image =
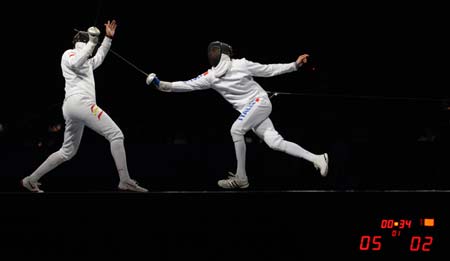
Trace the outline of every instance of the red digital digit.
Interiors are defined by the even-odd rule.
[[[361,236],[360,245],[359,249],[362,251],[367,251],[369,249],[370,245],[370,236],[369,236],[363,235],[365,236]]]
[[[433,237],[431,236],[425,236],[424,238],[426,242],[423,243],[422,247],[422,251],[427,252],[431,251],[430,247],[433,241]]]
[[[381,224],[381,228],[383,229],[387,227],[387,220],[386,219],[382,219]]]
[[[381,240],[381,236],[375,236],[374,235],[372,244],[377,246],[375,247],[373,247],[372,250],[377,251],[379,251],[381,248],[381,242],[378,240]]]
[[[405,223],[408,228],[411,228],[412,221],[410,220],[406,220]]]
[[[394,221],[392,220],[388,220],[388,228],[393,228]]]
[[[420,243],[421,239],[420,236],[412,236],[410,244],[410,251],[415,252],[419,251],[420,247]]]

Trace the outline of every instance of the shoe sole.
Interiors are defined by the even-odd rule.
[[[326,168],[325,173],[321,176],[325,177],[327,176],[329,169],[329,167],[328,154],[326,153],[325,152],[324,157],[326,164]]]
[[[219,184],[217,185],[220,187],[224,189],[245,189],[249,187],[249,183],[246,184],[246,185],[235,187],[224,187]]]
[[[121,191],[128,192],[138,192],[143,193],[148,192],[148,190],[144,191],[131,188],[123,188],[119,187],[117,188]]]
[[[38,191],[32,190],[32,188],[27,186],[28,185],[25,185],[23,178],[20,182],[20,183],[22,186],[23,187],[27,189],[28,191],[36,193],[42,193],[45,191],[38,189]]]

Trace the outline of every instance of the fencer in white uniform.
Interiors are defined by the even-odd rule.
[[[208,49],[208,58],[212,68],[193,79],[186,81],[178,81],[172,82],[162,81],[153,73],[149,74],[146,80],[147,85],[155,85],[160,91],[171,92],[185,92],[212,88],[222,95],[240,114],[231,128],[231,135],[234,142],[237,161],[237,168],[236,173],[231,173],[229,178],[217,181],[219,186],[226,189],[247,188],[249,184],[245,166],[246,158],[246,146],[244,136],[250,129],[257,134],[269,147],[306,160],[314,164],[322,176],[326,176],[328,172],[328,154],[314,154],[294,143],[285,140],[275,129],[269,117],[272,110],[272,105],[267,93],[252,77],[270,77],[299,70],[303,64],[307,62],[308,54],[300,55],[295,62],[283,64],[262,64],[250,61],[244,58],[240,59],[232,59],[232,47],[225,43],[217,41],[209,44]]]
[[[99,29],[95,27],[90,27],[87,32],[79,31],[73,39],[74,49],[70,49],[64,52],[62,56],[61,63],[62,72],[65,79],[65,98],[63,103],[62,110],[65,121],[64,141],[62,147],[51,155],[30,175],[22,179],[22,185],[29,190],[33,192],[44,192],[40,187],[39,180],[46,174],[62,163],[71,159],[76,154],[80,144],[85,126],[86,126],[103,136],[110,142],[110,149],[117,168],[120,180],[118,186],[119,190],[126,190],[140,192],[147,192],[147,189],[139,186],[135,180],[131,179],[128,172],[124,142],[124,136],[121,130],[108,114],[101,109],[96,103],[96,97],[94,76],[93,71],[101,65],[110,48],[117,24],[115,20],[109,21],[105,24],[105,37],[94,56],[93,53],[97,44],[100,33]]]

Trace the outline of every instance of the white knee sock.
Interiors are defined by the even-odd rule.
[[[285,146],[285,152],[290,155],[297,157],[302,158],[310,162],[315,163],[319,159],[319,155],[314,154],[304,149],[298,145],[294,143],[287,141],[283,141]]]
[[[242,140],[236,141],[234,142],[236,155],[237,163],[237,169],[236,176],[240,179],[247,179],[246,170],[245,171],[246,165],[246,145],[244,139],[240,139]]]
[[[130,178],[127,167],[126,156],[123,140],[124,139],[117,139],[112,141],[111,140],[110,146],[111,148],[111,152],[115,162],[117,170],[118,170],[119,177],[121,181],[124,180],[130,179]]]
[[[30,176],[30,180],[37,182],[44,175],[52,170],[65,161],[65,160],[60,151],[57,151],[50,155]]]

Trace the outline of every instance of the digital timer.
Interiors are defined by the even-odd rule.
[[[435,239],[435,219],[430,217],[425,218],[413,219],[398,218],[400,219],[388,218],[380,218],[375,226],[376,232],[364,233],[359,236],[359,251],[364,252],[390,251],[397,250],[403,252],[424,252],[431,252],[433,248],[433,243]]]

